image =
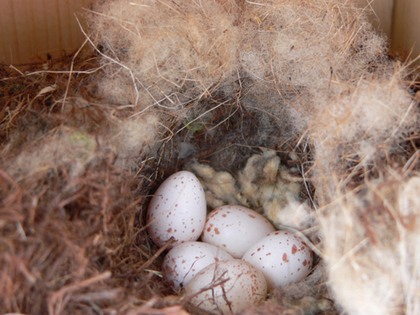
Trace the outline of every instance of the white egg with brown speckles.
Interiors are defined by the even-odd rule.
[[[263,272],[266,278],[270,288],[280,287],[297,282],[305,278],[311,272],[313,257],[312,252],[308,246],[298,237],[292,233],[287,231],[275,231],[262,239],[251,247],[244,255],[242,259]]]
[[[223,248],[235,258],[240,258],[251,246],[271,232],[275,230],[271,223],[264,217],[260,214],[246,207],[235,205],[225,205],[215,209],[208,215],[202,238],[203,241],[217,246]]]
[[[213,245],[201,242],[185,242],[172,248],[165,257],[162,266],[163,279],[168,284],[176,291],[186,286],[194,276],[207,266],[215,262],[234,259],[224,250]]]
[[[267,284],[263,274],[251,265],[242,260],[234,259],[215,263],[210,265],[205,268],[192,279],[186,287],[185,292],[191,303],[201,309],[214,314],[233,314],[259,303],[265,299],[267,291]]]
[[[188,171],[180,171],[173,174],[164,181],[159,187],[153,196],[149,204],[147,212],[147,223],[149,235],[153,242],[159,246],[163,246],[166,242],[172,238],[178,243],[186,241],[194,241],[199,238],[203,230],[206,218],[207,207],[206,206],[205,194],[200,182],[194,174]]]

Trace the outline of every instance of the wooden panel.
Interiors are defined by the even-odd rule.
[[[394,14],[393,18],[392,43],[392,50],[400,55],[401,57],[406,58],[411,52],[411,58],[414,58],[420,55],[420,0],[395,0]],[[418,60],[416,65],[420,65],[420,60]]]
[[[55,57],[59,57],[74,52],[83,40],[83,36],[80,30],[74,15],[82,6],[88,6],[91,0],[0,0],[0,10],[2,13],[0,20],[0,63],[13,64],[18,64],[36,62],[41,62],[47,60],[48,56]]]

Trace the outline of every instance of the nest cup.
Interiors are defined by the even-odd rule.
[[[197,174],[205,189],[209,209],[225,204],[245,205],[265,215],[278,227],[296,230],[310,243],[317,255],[313,271],[305,281],[274,290],[265,302],[241,313],[256,314],[410,314],[419,314],[419,206],[419,105],[416,99],[416,78],[401,64],[386,57],[386,41],[374,32],[367,20],[365,11],[343,1],[275,0],[261,2],[241,1],[114,1],[99,1],[86,15],[88,29],[84,31],[95,55],[82,60],[81,54],[63,62],[72,64],[72,71],[59,74],[52,71],[31,72],[21,76],[4,67],[5,80],[0,81],[8,105],[2,109],[1,135],[2,139],[0,231],[2,252],[0,256],[0,290],[4,295],[0,311],[34,314],[198,314],[203,312],[188,304],[189,298],[168,289],[161,279],[160,263],[168,247],[157,248],[147,236],[145,214],[150,197],[162,181],[177,170],[188,169]]]

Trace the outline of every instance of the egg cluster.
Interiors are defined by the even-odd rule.
[[[150,202],[147,213],[147,223],[149,235],[155,244],[162,246],[173,239],[172,247],[164,258],[162,267],[163,277],[167,284],[177,291],[184,289],[186,294],[191,297],[191,303],[206,311],[217,314],[230,314],[263,301],[268,290],[302,280],[310,272],[312,265],[312,252],[304,242],[290,232],[276,230],[266,218],[253,210],[237,205],[226,205],[216,208],[207,215],[207,208],[204,191],[198,179],[192,172],[180,171],[167,178],[157,190]],[[202,242],[196,241],[201,237]]]

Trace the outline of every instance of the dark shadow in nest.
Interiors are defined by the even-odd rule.
[[[285,97],[271,90],[260,91],[260,96],[254,92],[258,88],[252,80],[242,79],[232,84],[224,85],[210,97],[201,100],[197,103],[191,104],[186,119],[179,125],[174,127],[175,135],[161,147],[161,156],[165,157],[159,167],[173,171],[178,171],[193,161],[210,165],[215,169],[221,171],[236,172],[244,167],[248,158],[253,154],[260,153],[262,148],[268,148],[278,151],[283,161],[287,158],[287,153],[293,150],[293,146],[297,141],[297,137],[293,135],[292,121],[284,104]],[[275,108],[274,113],[263,108]]]

